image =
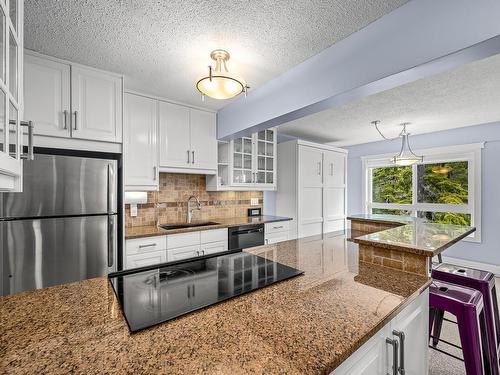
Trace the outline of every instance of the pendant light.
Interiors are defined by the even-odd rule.
[[[227,66],[227,62],[230,57],[229,52],[219,49],[211,52],[210,56],[215,62],[215,66],[213,69],[211,65],[208,68],[208,74],[201,77],[196,83],[196,88],[202,93],[202,100],[204,100],[205,95],[215,99],[219,99],[223,100],[232,98],[242,93],[246,95],[249,88],[243,79],[233,74],[229,73]]]
[[[401,132],[397,138],[401,138],[402,142],[400,152],[392,157],[390,161],[396,165],[403,166],[407,166],[412,165],[416,163],[423,162],[423,156],[416,155],[411,148],[409,138],[410,133],[407,132],[406,127],[409,123],[400,124],[403,128]],[[387,140],[394,140],[384,136],[377,126],[381,121],[377,120],[371,122],[382,137]]]

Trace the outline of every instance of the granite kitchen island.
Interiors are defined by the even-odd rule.
[[[253,248],[246,251],[304,271],[302,275],[209,307],[134,334],[129,331],[119,303],[107,278],[97,278],[1,298],[0,373],[51,373],[121,374],[125,373],[200,374],[327,374],[335,370],[335,374],[354,374],[346,364],[368,347],[381,336],[382,330],[416,302],[420,303],[417,323],[426,326],[428,276],[394,269],[361,260],[357,244],[351,242],[349,234],[332,233]],[[426,333],[415,344],[426,348]]]

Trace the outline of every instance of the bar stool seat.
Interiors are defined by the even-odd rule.
[[[432,269],[432,278],[436,280],[443,281],[475,289],[481,292],[483,298],[486,324],[489,347],[488,349],[492,375],[500,375],[500,324],[497,298],[494,274],[490,272],[463,267],[447,264],[441,264]]]
[[[465,367],[467,375],[482,375],[491,374],[487,351],[488,346],[487,337],[485,333],[486,325],[484,314],[484,306],[482,294],[478,291],[474,289],[460,286],[455,284],[434,280],[430,287],[430,292],[429,301],[430,305],[429,328],[429,337],[432,337],[431,333],[434,329],[433,335],[439,337],[441,326],[439,326],[439,320],[435,321],[436,314],[447,312],[455,316],[457,320]]]

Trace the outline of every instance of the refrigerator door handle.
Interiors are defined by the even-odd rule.
[[[113,216],[108,216],[108,239],[107,260],[107,264],[109,268],[113,267],[114,263],[115,245],[115,217]]]
[[[115,188],[115,177],[113,165],[111,163],[107,165],[107,213],[110,214],[115,213],[116,211],[115,201],[116,197],[114,196]]]

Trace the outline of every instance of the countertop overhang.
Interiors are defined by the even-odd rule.
[[[352,238],[355,243],[416,254],[431,257],[436,256],[455,243],[465,238],[477,230],[473,227],[447,224],[430,223],[420,219],[406,216],[388,215],[377,215],[363,214],[348,216],[347,220],[371,223],[381,223],[395,226],[394,227]]]
[[[183,233],[206,230],[216,229],[255,224],[261,224],[284,221],[290,221],[292,218],[266,215],[249,217],[218,218],[210,219],[211,222],[216,222],[217,224],[202,226],[195,226],[184,228],[166,230],[157,226],[142,226],[125,228],[125,239],[131,239],[148,237],[165,235]],[[168,223],[169,225],[183,224],[185,223]],[[193,225],[198,222],[193,221]]]
[[[150,373],[189,374],[208,373],[231,374],[279,373],[296,374],[324,374],[332,371],[429,286],[429,278],[358,261],[358,247],[343,234],[332,233],[253,248],[247,251],[304,271],[303,275],[209,307],[134,334],[130,334],[117,299],[107,278],[98,278],[0,298],[2,322],[0,329],[0,372],[17,373],[56,373],[75,372],[91,374],[104,373]]]

